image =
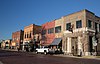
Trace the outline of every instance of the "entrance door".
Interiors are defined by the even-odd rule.
[[[93,49],[92,40],[92,36],[89,36],[89,49],[91,53]]]
[[[77,42],[78,44],[78,38],[76,37],[72,37],[71,42],[71,47],[72,51],[71,51],[73,55],[77,55],[78,47]]]

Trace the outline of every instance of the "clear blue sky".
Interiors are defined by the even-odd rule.
[[[62,16],[70,14],[74,12],[79,11],[83,9],[87,9],[93,12],[98,16],[100,16],[100,0],[0,0],[0,39],[7,39],[11,38],[12,34],[12,32],[19,31],[17,30],[24,29],[24,27],[28,25],[33,23],[36,24],[40,25],[46,22],[62,17]]]

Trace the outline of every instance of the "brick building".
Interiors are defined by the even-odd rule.
[[[6,39],[8,40],[2,40],[1,44],[1,48],[4,49],[10,49],[11,47],[11,41],[13,40],[10,39]]]
[[[48,22],[42,25],[43,31],[43,35],[41,36],[45,39],[44,40],[42,44],[45,46],[49,46],[51,48],[62,48],[62,38],[63,32],[64,31],[60,30],[64,28],[62,27],[63,25],[62,19],[60,18],[58,19],[56,19],[50,22]]]
[[[12,42],[11,46],[12,44],[12,49],[15,49],[20,48],[22,50],[23,43],[23,39],[24,31],[20,30],[20,31],[13,32],[12,35]]]
[[[28,25],[30,26],[25,26],[24,29],[24,39],[23,43],[24,47],[23,45],[23,50],[25,50],[25,47],[28,47],[32,49],[36,47],[38,46],[36,45],[39,45],[41,37],[40,30],[41,32],[41,26],[33,24]],[[31,48],[30,46],[31,44]]]
[[[43,31],[42,36],[42,40],[41,44],[45,46],[47,46],[51,44],[55,37],[54,31],[55,25],[55,19],[54,21],[48,22],[42,25],[42,29]]]
[[[100,17],[97,16],[93,13],[85,9],[75,13],[67,15],[68,16],[64,16],[51,22],[48,22],[42,25],[43,27],[44,25],[46,30],[44,30],[45,35],[46,33],[46,38],[47,38],[45,43],[49,43],[49,45],[55,44],[55,45],[59,44],[56,42],[60,42],[62,43],[61,46],[62,44],[62,49],[66,54],[81,55],[92,55],[92,52],[98,52],[98,55],[100,50],[100,49],[98,49],[100,44],[99,43],[99,38],[96,37],[100,31]],[[54,29],[53,37],[52,34],[49,34],[49,28],[51,28],[51,25]],[[60,39],[57,39],[58,38]]]
[[[95,49],[95,45],[93,44],[97,44],[97,38],[95,37],[98,32],[100,32],[100,18],[98,17],[93,13],[85,9],[85,10],[80,11],[69,15],[63,17],[64,23],[63,22],[64,27],[63,34],[64,34],[63,41],[63,50],[67,53],[69,54],[72,53],[75,55],[81,55],[79,54],[86,55],[91,55],[93,51],[93,50],[98,51]]]

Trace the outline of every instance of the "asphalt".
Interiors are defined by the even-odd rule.
[[[99,64],[100,62],[100,60],[89,59],[81,57],[78,57],[78,59],[75,55],[75,57],[73,56],[69,56],[60,54],[54,55],[48,55],[50,54],[46,55],[42,54],[37,54],[34,52],[28,52],[18,51],[20,52],[14,51],[6,51],[8,50],[4,51],[1,50],[0,53],[0,61],[2,62],[0,64],[4,63],[2,64],[90,64],[88,63],[93,64]]]
[[[67,57],[76,58],[80,58],[89,59],[93,59],[100,60],[100,56],[84,56],[78,57],[80,56],[74,56],[63,54],[53,54],[53,56],[63,57]],[[16,52],[19,50],[8,49],[4,49],[2,50],[11,51],[16,51]],[[30,53],[37,54],[34,52],[28,52]],[[18,51],[20,52],[25,52],[27,51]]]

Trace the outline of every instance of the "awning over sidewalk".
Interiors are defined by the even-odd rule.
[[[60,38],[55,38],[51,44],[49,45],[59,45],[59,43],[60,43],[62,39]]]

